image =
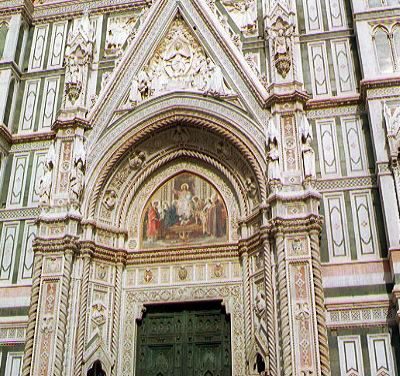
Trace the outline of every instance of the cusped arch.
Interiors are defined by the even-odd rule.
[[[263,144],[263,134],[259,126],[235,106],[213,100],[204,100],[200,98],[193,99],[174,95],[170,96],[153,100],[151,106],[145,106],[128,114],[116,122],[100,137],[90,135],[88,139],[88,148],[87,189],[82,208],[86,218],[94,218],[96,205],[109,175],[112,170],[121,158],[131,149],[142,140],[158,130],[176,124],[182,124],[207,129],[219,135],[234,146],[248,162],[253,171],[262,201],[266,200],[266,187],[264,175],[265,167]],[[154,103],[158,99],[161,103]]]

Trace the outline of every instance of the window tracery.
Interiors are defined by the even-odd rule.
[[[373,39],[375,48],[379,71],[381,73],[392,73],[400,70],[400,24],[396,24],[390,27],[382,25],[376,26],[373,31]]]

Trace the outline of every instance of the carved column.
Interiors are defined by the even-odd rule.
[[[68,303],[71,275],[71,271],[76,245],[74,239],[69,236],[58,240],[48,241],[42,238],[37,239],[35,244],[36,256],[34,270],[32,292],[32,304],[30,309],[23,369],[23,375],[63,375],[65,342],[68,314]]]
[[[246,347],[246,358],[249,359],[250,348],[251,344],[251,335],[252,331],[251,320],[251,299],[250,282],[249,259],[247,248],[243,247],[241,251],[241,256],[242,268],[244,287],[244,307],[245,317],[244,324]]]
[[[278,374],[277,356],[276,335],[275,304],[275,287],[273,283],[273,272],[271,259],[272,255],[269,238],[265,233],[263,241],[264,276],[266,309],[266,320],[268,332],[269,367],[270,376],[277,376]]]
[[[112,347],[112,353],[117,361],[112,370],[112,375],[115,376],[117,375],[118,363],[118,351],[120,326],[121,314],[121,307],[122,285],[122,275],[125,265],[125,260],[122,255],[118,255],[117,258],[115,274],[115,280],[114,301],[113,324]]]
[[[87,314],[88,298],[89,282],[91,262],[91,256],[92,250],[86,246],[81,252],[81,256],[83,263],[82,273],[83,275],[80,288],[79,309],[79,314],[77,332],[75,346],[75,358],[74,375],[78,376],[81,375],[83,364],[84,349],[85,343],[86,324]]]

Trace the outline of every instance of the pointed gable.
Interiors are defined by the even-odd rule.
[[[132,93],[132,81],[137,80],[138,87],[142,84],[141,80],[146,80],[148,86],[144,91],[141,99],[154,97],[156,93],[189,90],[203,94],[214,94],[206,91],[213,73],[217,71],[214,78],[223,86],[223,98],[233,103],[240,104],[249,115],[255,119],[258,124],[263,124],[264,113],[263,106],[268,93],[261,83],[218,20],[216,16],[204,2],[199,0],[185,0],[179,1],[159,0],[150,9],[145,20],[138,30],[135,37],[118,64],[89,115],[89,119],[94,125],[91,140],[95,141],[99,135],[109,126],[118,111],[134,110],[136,104],[128,101],[129,97]]]

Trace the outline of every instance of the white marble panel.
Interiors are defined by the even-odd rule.
[[[41,177],[44,175],[45,169],[45,162],[47,151],[39,151],[41,152],[36,152],[34,156],[32,169],[32,173],[30,181],[29,195],[28,206],[38,206],[40,198],[38,194],[37,194]]]
[[[35,28],[32,42],[31,53],[29,63],[29,71],[41,70],[43,69],[45,53],[47,41],[49,25],[48,24],[39,25],[35,26]]]
[[[347,27],[346,15],[345,14],[343,0],[325,0],[327,14],[329,30],[335,30],[342,29]]]
[[[334,69],[336,82],[337,92],[338,95],[348,95],[355,92],[356,87],[355,89],[354,71],[352,59],[350,51],[349,43],[349,39],[340,39],[331,41],[331,45],[333,57]]]
[[[15,256],[18,238],[19,222],[9,222],[3,224],[1,235],[0,244],[0,283],[9,283],[12,277],[13,268],[15,260]]]
[[[64,50],[66,38],[67,22],[68,21],[57,22],[53,24],[52,36],[51,37],[50,50],[47,67],[48,69],[55,68],[60,68],[63,64]]]
[[[350,374],[353,376],[364,376],[364,371],[362,355],[362,350],[361,345],[360,336],[339,336],[338,339],[339,352],[340,372],[341,376],[349,376]]]
[[[390,342],[390,336],[387,332],[387,334],[377,334],[367,335],[368,347],[370,364],[371,368],[371,376],[379,376],[383,375],[390,376],[395,376],[395,371],[394,367],[392,350]]]
[[[344,197],[343,193],[333,193],[331,194],[324,194],[323,199],[325,214],[327,236],[330,260],[334,262],[349,261],[351,257],[349,245],[349,236],[347,226],[347,221]]]
[[[19,280],[22,281],[30,280],[32,275],[34,254],[33,251],[33,241],[35,237],[37,231],[37,227],[34,221],[26,221],[23,235],[22,244],[22,249],[20,261],[19,272]]]
[[[355,192],[351,192],[350,194],[354,227],[354,233],[358,255],[359,259],[372,259],[377,257],[378,253],[378,247],[376,229],[376,224],[374,216],[371,193],[370,191],[359,191]]]
[[[40,115],[39,128],[45,130],[49,130],[53,122],[54,122],[57,110],[57,106],[59,87],[59,77],[51,77],[45,79],[44,85],[43,96]]]
[[[25,82],[25,88],[22,105],[22,110],[21,114],[19,132],[32,132],[34,128],[37,107],[39,95],[40,80],[31,80]]]
[[[338,177],[341,175],[339,156],[337,140],[336,129],[336,124],[334,119],[327,119],[325,120],[317,120],[316,123],[317,137],[318,141],[319,157],[322,178]]]
[[[10,185],[9,189],[7,202],[9,207],[18,207],[22,206],[25,189],[27,174],[28,163],[29,153],[20,153],[14,155],[13,163],[10,180]]]
[[[303,0],[303,5],[305,20],[306,29],[307,33],[318,32],[323,31],[323,27],[321,15],[322,14],[321,9],[321,5],[320,0]]]
[[[313,93],[315,97],[325,96],[329,96],[331,93],[330,81],[328,69],[327,55],[326,50],[326,46],[325,42],[318,42],[314,43],[308,43],[308,49],[311,74]]]
[[[366,175],[367,170],[366,151],[364,138],[361,127],[361,122],[359,118],[351,116],[352,117],[345,117],[341,118],[342,133],[343,137],[346,160],[347,174],[350,176]]]

